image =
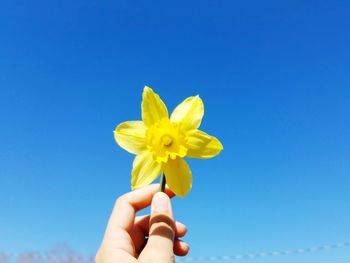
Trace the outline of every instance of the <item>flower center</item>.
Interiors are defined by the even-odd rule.
[[[164,136],[163,134],[161,141],[163,146],[164,145],[166,147],[170,147],[172,145],[173,141],[173,139],[170,135],[166,134]]]
[[[187,148],[185,144],[185,135],[181,131],[179,125],[176,123],[172,123],[167,119],[163,119],[147,129],[146,135],[147,147],[153,154],[154,158],[159,162],[167,162],[169,157],[172,159],[175,159],[177,155],[182,158],[187,154]]]

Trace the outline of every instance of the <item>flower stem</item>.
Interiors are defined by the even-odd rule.
[[[165,192],[166,180],[165,174],[163,173],[162,173],[160,181],[160,190],[161,192]]]

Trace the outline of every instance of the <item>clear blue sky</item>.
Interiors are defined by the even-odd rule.
[[[347,0],[323,1],[141,1],[100,1],[78,0],[43,1],[3,0],[0,7],[0,250],[14,252],[33,250],[45,251],[57,243],[66,243],[81,253],[94,253],[99,245],[111,209],[116,198],[130,189],[130,171],[133,157],[115,144],[112,131],[122,121],[140,118],[141,93],[144,85],[148,85],[160,94],[171,110],[187,96],[199,94],[205,103],[205,114],[202,129],[217,136],[226,147],[218,157],[208,160],[189,160],[193,175],[193,191],[184,199],[176,199],[173,204],[177,218],[189,226],[188,240],[191,246],[191,256],[236,254],[313,246],[350,240],[350,4]],[[282,262],[343,263],[350,260],[350,248],[308,255],[286,256]],[[256,262],[277,262],[265,260]]]

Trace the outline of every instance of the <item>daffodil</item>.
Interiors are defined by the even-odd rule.
[[[133,189],[145,186],[149,184],[157,178],[162,172],[165,176],[167,184],[172,191],[177,195],[183,197],[189,192],[192,186],[192,176],[190,168],[184,159],[184,157],[204,159],[214,157],[224,148],[218,139],[198,129],[201,123],[204,112],[204,106],[200,96],[193,96],[186,99],[178,105],[169,117],[168,111],[166,106],[159,96],[150,88],[146,86],[143,91],[141,108],[142,112],[142,121],[129,121],[119,124],[114,131],[114,136],[116,141],[122,148],[131,153],[136,155],[133,164],[131,185]]]

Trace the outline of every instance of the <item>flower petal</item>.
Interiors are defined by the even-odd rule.
[[[181,127],[186,131],[189,130],[196,129],[200,126],[202,118],[204,114],[204,106],[202,101],[200,97],[198,96],[193,96],[195,97],[190,97],[186,99],[175,108],[175,109],[172,113],[170,118],[171,122],[174,122],[181,123]]]
[[[143,122],[141,121],[128,121],[122,123],[117,126],[114,132],[114,137],[116,141],[122,148],[131,153],[136,154],[140,153],[146,149],[146,128]]]
[[[141,154],[136,156],[133,163],[132,177],[131,186],[132,184],[132,189],[139,188],[145,186],[149,184],[153,181],[160,175],[161,169],[161,164],[153,160],[153,157],[151,152],[145,152]]]
[[[175,160],[169,159],[168,162],[163,165],[163,170],[165,174],[166,180],[167,183],[170,189],[177,195],[181,197],[184,197],[190,190],[192,186],[192,175],[189,167],[186,162],[186,161],[181,158],[176,158]]]
[[[146,86],[145,87],[143,91],[143,96],[141,108],[142,108],[142,118],[147,127],[149,127],[164,118],[168,118],[168,112],[166,106],[162,100],[160,98],[158,94],[154,93],[152,89]]]
[[[194,130],[187,134],[187,143],[189,148],[187,153],[187,157],[198,158],[202,158],[204,159],[213,157],[220,153],[220,152],[223,148],[223,146],[219,140],[213,136],[211,136],[204,132],[199,130]]]

